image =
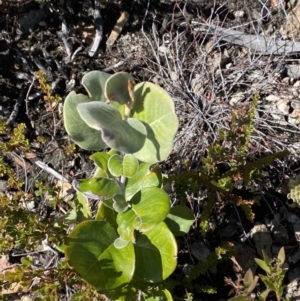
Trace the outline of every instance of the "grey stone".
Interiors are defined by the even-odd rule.
[[[20,18],[17,23],[18,24],[17,29],[18,32],[22,34],[27,34],[33,32],[39,25],[39,24],[43,19],[45,15],[44,9],[40,8],[40,9],[30,11]]]

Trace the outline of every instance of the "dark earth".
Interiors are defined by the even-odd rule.
[[[261,35],[284,40],[290,39],[286,24],[290,13],[297,5],[296,1],[237,0],[193,1],[156,1],[152,0],[100,1],[101,19],[94,20],[95,2],[91,0],[74,1],[70,0],[45,1],[29,0],[1,0],[0,5],[0,121],[6,124],[6,133],[0,134],[0,144],[8,141],[12,130],[20,123],[26,124],[26,137],[30,143],[30,149],[24,152],[18,146],[12,152],[3,152],[1,156],[17,174],[19,178],[27,182],[24,192],[34,194],[36,180],[51,186],[56,185],[56,180],[33,162],[40,160],[68,178],[85,178],[92,175],[93,165],[89,157],[90,153],[76,147],[68,152],[71,143],[64,129],[62,117],[63,101],[70,91],[86,93],[80,83],[84,74],[93,70],[101,70],[112,74],[121,71],[131,73],[137,82],[150,81],[163,87],[173,97],[180,124],[173,151],[168,160],[160,164],[163,172],[169,174],[179,173],[187,161],[189,170],[197,171],[202,165],[202,159],[207,153],[207,149],[218,137],[219,129],[230,129],[232,110],[239,110],[250,102],[254,94],[259,94],[260,100],[258,104],[253,133],[249,145],[248,160],[256,160],[276,151],[289,150],[289,157],[276,161],[261,171],[263,177],[246,189],[237,184],[236,189],[242,194],[260,195],[260,202],[254,205],[255,223],[264,226],[269,236],[261,238],[266,245],[270,237],[270,256],[276,256],[281,246],[285,247],[287,274],[284,281],[285,288],[282,300],[300,300],[300,253],[295,224],[299,215],[299,209],[289,207],[287,180],[298,175],[299,163],[300,130],[297,115],[300,105],[299,75],[289,73],[290,66],[299,66],[299,54],[269,55],[229,42],[220,35],[199,29],[201,24],[220,26],[241,31],[246,35]],[[258,243],[250,235],[247,240],[244,235],[253,231],[254,224],[249,222],[241,211],[225,200],[218,201],[212,213],[209,232],[205,238],[201,236],[198,226],[198,221],[206,196],[206,191],[200,187],[196,194],[185,191],[186,204],[194,210],[195,223],[188,235],[178,240],[179,248],[178,268],[170,278],[180,282],[185,272],[226,241],[235,246],[236,253],[233,257],[211,268],[193,282],[194,287],[192,291],[181,285],[176,285],[173,291],[173,300],[227,300],[238,293],[241,277],[248,268],[255,266],[253,258],[260,258]],[[42,217],[58,214],[60,209],[51,207],[45,198],[37,197],[33,200],[36,212]],[[43,71],[50,86],[50,95],[59,97],[59,102],[52,101],[40,85],[38,71]],[[90,51],[95,35],[95,29],[98,25],[103,31],[100,46],[92,57]],[[114,42],[108,37],[116,30],[115,25],[124,11],[128,18]],[[217,288],[215,294],[202,293],[196,286],[207,285]],[[14,194],[6,185],[7,175],[1,178],[0,193]],[[279,103],[280,99],[288,99],[286,113],[281,112]],[[60,300],[71,300],[71,296],[62,287]],[[15,301],[25,295],[31,296],[30,291],[12,295]],[[175,191],[171,191],[171,198],[174,203],[181,201]],[[8,258],[10,264],[19,263],[22,256]],[[265,288],[261,282],[254,292],[258,294]],[[292,39],[297,40],[297,24]],[[275,295],[270,294],[267,300],[276,300]],[[274,102],[268,100],[275,95],[279,99]],[[188,299],[188,292],[193,293],[193,298]],[[75,286],[73,293],[81,289]],[[263,272],[259,268],[255,274]]]

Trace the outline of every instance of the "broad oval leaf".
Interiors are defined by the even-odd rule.
[[[65,244],[65,253],[67,261],[84,280],[98,290],[103,291],[117,288],[130,282],[133,276],[135,263],[135,256],[132,244],[129,244],[120,250],[114,247],[114,242],[117,238],[117,235],[113,227],[111,227],[108,223],[101,221],[86,221],[76,226],[66,239]]]
[[[123,173],[123,165],[122,167],[123,160],[121,156],[119,155],[115,155],[111,156],[108,162],[108,168],[110,172],[114,177],[118,177],[122,175]]]
[[[134,154],[138,160],[152,164],[166,159],[169,155],[173,147],[173,140],[178,128],[178,119],[175,113],[174,104],[173,100],[165,90],[155,84],[148,82],[142,82],[144,83],[137,84],[134,89],[135,98],[135,102],[131,112],[132,112],[132,118],[136,118],[144,123],[147,130],[147,137],[142,149]]]
[[[107,73],[100,71],[98,71],[94,70],[85,74],[82,79],[82,85],[84,86],[92,100],[96,100],[105,102],[105,97],[104,93],[105,87],[106,82],[111,75]]]
[[[152,164],[146,163],[141,163],[139,166],[138,170],[135,175],[127,180],[126,185],[125,195],[127,200],[130,200],[132,197],[134,195],[140,190],[144,188],[151,187],[160,187],[162,183],[162,177],[160,169],[158,165],[152,168]]]
[[[136,173],[138,169],[139,165],[138,161],[135,157],[134,155],[130,154],[126,154],[123,159],[123,176],[129,178],[133,177]]]
[[[83,180],[80,180],[79,189],[83,192],[90,192],[103,198],[106,199],[112,198],[116,194],[120,193],[120,189],[118,183],[113,179],[98,177],[100,178],[91,178]]]
[[[181,236],[187,234],[190,228],[194,221],[195,220],[194,215],[191,209],[185,206],[178,205],[171,208],[170,211],[165,220],[166,223],[172,232],[175,236]]]
[[[146,232],[142,233],[137,233],[134,248],[136,259],[136,270],[135,268],[134,278],[143,281],[157,283],[162,281],[171,275],[171,273],[175,270],[177,263],[177,244],[173,235],[164,222],[160,222],[157,226]]]
[[[123,213],[119,213],[117,217],[118,231],[119,235],[124,239],[133,242],[135,241],[134,230],[137,230],[143,232],[147,231],[154,227],[159,223],[164,220],[168,213],[170,208],[170,202],[167,193],[160,189],[156,187],[151,187],[143,189],[134,195],[134,196],[129,203],[131,204],[132,208]]]
[[[111,101],[115,101],[123,105],[131,101],[131,98],[129,94],[128,85],[128,81],[134,82],[134,78],[128,73],[124,72],[120,72],[110,76],[110,77],[107,81],[105,87],[105,94],[107,99]]]
[[[129,178],[134,176],[136,173],[138,169],[138,161],[134,156],[130,154],[126,154],[123,159],[120,155],[114,155],[110,157],[108,164],[108,168],[111,174],[115,177],[124,176]]]
[[[118,225],[118,227],[117,231],[121,238],[125,240],[127,240],[133,243],[135,243],[135,238],[134,229],[138,227],[139,221],[133,210],[129,210],[123,213],[119,213],[116,220]]]
[[[90,102],[88,101],[92,100],[85,95],[81,94],[76,94],[75,92],[71,92],[65,100],[64,104],[63,113],[64,125],[67,132],[71,139],[80,147],[87,150],[98,150],[107,148],[107,146],[102,140],[100,132],[88,126],[81,118],[77,110],[77,106],[80,104]]]
[[[112,155],[102,152],[94,152],[90,157],[90,159],[94,161],[95,165],[100,168],[107,173],[108,171],[108,161],[111,156]]]
[[[114,106],[102,103],[103,102],[90,102],[86,103],[82,103],[77,106],[78,111],[81,119],[85,121],[88,126],[94,129],[101,131],[102,140],[110,147],[121,152],[128,153],[133,153],[141,149],[145,142],[147,132],[143,123],[136,119],[129,118],[128,120],[123,120],[120,112]]]
[[[137,222],[136,230],[143,232],[148,230],[155,226],[159,223],[165,219],[170,209],[170,202],[169,197],[167,193],[161,189],[156,187],[152,187],[143,189],[134,195],[130,202],[133,210],[136,216]]]

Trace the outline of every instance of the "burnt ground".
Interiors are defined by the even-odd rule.
[[[264,53],[230,42],[221,34],[207,29],[216,26],[242,31],[246,35],[261,35],[277,39],[298,41],[298,24],[290,20],[291,12],[297,13],[297,1],[236,1],[230,0],[200,1],[102,1],[100,6],[103,23],[103,37],[99,48],[93,56],[89,55],[95,32],[93,13],[94,0],[75,1],[69,0],[39,2],[34,0],[18,1],[4,1],[0,1],[0,117],[8,129],[0,137],[0,143],[8,142],[12,128],[23,122],[26,126],[26,137],[31,145],[26,151],[17,145],[12,151],[1,154],[4,160],[26,184],[19,189],[29,194],[35,195],[36,180],[51,186],[56,186],[55,178],[38,168],[34,162],[38,160],[46,163],[66,177],[84,178],[90,176],[93,166],[88,157],[91,153],[72,147],[63,126],[62,113],[62,102],[70,91],[85,92],[80,82],[83,75],[90,70],[103,70],[112,74],[119,71],[131,72],[137,82],[148,80],[158,84],[168,91],[174,100],[180,124],[173,151],[169,159],[161,164],[163,172],[170,174],[180,171],[184,162],[188,162],[190,169],[197,170],[210,145],[216,140],[218,131],[223,128],[230,129],[232,112],[250,102],[254,94],[260,95],[248,157],[252,160],[274,152],[288,149],[290,156],[262,170],[263,178],[253,185],[253,191],[261,196],[259,204],[254,206],[255,223],[263,224],[271,239],[270,245],[272,256],[284,245],[286,251],[288,272],[284,282],[287,288],[283,295],[300,301],[299,267],[299,244],[296,238],[294,225],[299,215],[299,208],[290,208],[287,204],[286,180],[298,174],[300,137],[299,124],[300,92],[299,83],[300,74],[296,69],[299,63],[299,54],[288,52],[284,54]],[[253,231],[253,225],[247,221],[241,212],[235,211],[231,204],[223,204],[213,212],[209,234],[204,240],[195,226],[179,243],[179,265],[171,279],[180,279],[187,269],[203,259],[197,252],[208,254],[225,241],[236,245],[238,264],[231,260],[223,262],[196,279],[194,284],[212,285],[218,291],[212,295],[193,290],[194,300],[226,300],[239,290],[225,284],[224,277],[237,279],[239,264],[246,271],[245,264],[260,256],[256,251],[258,242],[251,238],[240,241],[244,234]],[[35,196],[34,202],[35,212],[43,217],[55,214],[60,210],[58,206],[51,207],[46,198]],[[186,194],[186,203],[194,209],[195,222],[201,213],[200,209],[206,194],[200,189],[198,195]],[[111,46],[107,41],[117,21],[123,12],[128,12],[128,18],[117,40]],[[45,73],[47,82],[51,85],[50,94],[62,100],[57,103],[41,89],[37,72],[41,70]],[[177,285],[173,292],[175,301],[187,298],[187,288]],[[8,196],[16,192],[7,185],[7,175],[1,179],[1,192]],[[60,300],[68,300],[72,294],[62,288]],[[179,201],[175,192],[172,201]]]

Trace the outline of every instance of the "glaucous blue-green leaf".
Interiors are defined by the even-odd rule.
[[[132,207],[132,209],[135,213],[137,221],[136,224],[137,224],[136,229],[142,232],[146,231],[150,229],[165,219],[170,209],[170,202],[168,194],[164,191],[156,187],[151,187],[149,188],[145,188],[140,191],[134,195],[130,202]]]
[[[120,193],[120,189],[118,183],[113,179],[103,178],[99,177],[101,178],[91,178],[83,180],[80,180],[79,189],[83,192],[90,192],[103,198],[103,199],[107,199],[111,198],[115,195]]]
[[[119,72],[109,77],[109,78],[106,83],[105,88],[105,93],[106,97],[108,100],[118,102],[119,104],[123,104],[123,105],[131,101],[131,98],[129,94],[128,87],[128,81],[130,81],[134,82],[134,78],[128,73],[124,72]]]
[[[131,178],[127,179],[125,192],[126,200],[130,200],[132,197],[134,195],[140,190],[144,188],[151,187],[160,187],[162,183],[162,177],[160,169],[158,165],[154,167],[153,168],[152,164],[146,163],[141,163],[139,166],[138,170],[135,175]]]
[[[79,104],[77,108],[81,119],[83,119],[89,127],[101,131],[102,140],[110,147],[121,152],[130,153],[136,152],[142,148],[145,142],[146,136],[146,129],[143,123],[136,119],[123,120],[121,114],[114,106],[102,103],[103,102],[88,102],[90,103]]]
[[[135,268],[135,257],[133,245],[129,244],[125,247],[121,249],[117,249],[114,245],[117,235],[113,227],[107,223],[102,221],[85,221],[75,227],[66,239],[65,244],[65,254],[68,262],[83,279],[97,290],[102,291],[114,289],[131,282]]]
[[[77,105],[84,103],[88,103],[91,99],[85,95],[81,94],[76,94],[75,92],[71,92],[65,100],[64,104],[63,113],[64,125],[67,132],[71,139],[80,147],[87,150],[99,150],[107,148],[107,146],[102,140],[100,132],[88,126],[81,118],[77,110]]]
[[[166,159],[169,155],[173,147],[173,140],[178,128],[178,119],[175,113],[174,102],[167,92],[160,87],[150,82],[142,82],[144,83],[137,84],[134,89],[135,98],[135,102],[131,112],[131,117],[143,121],[147,131],[147,138],[142,149],[134,154],[138,160],[149,163],[156,163]]]
[[[181,236],[187,234],[190,228],[194,221],[194,215],[191,209],[185,206],[178,205],[171,208],[165,220],[165,222],[174,235],[175,236]]]
[[[89,95],[91,99],[91,100],[95,100],[105,102],[105,99],[106,100],[104,91],[105,89],[105,84],[107,80],[111,75],[107,73],[100,71],[92,71],[85,74],[82,79],[82,84],[85,88]]]
[[[108,168],[111,174],[115,177],[124,176],[129,178],[134,176],[136,173],[138,169],[139,164],[137,159],[132,155],[130,154],[126,154],[123,158],[119,155],[114,155],[110,157],[108,164]]]
[[[113,197],[113,208],[119,213],[125,212],[129,207],[129,205],[124,196],[120,194],[118,194]]]
[[[158,283],[169,277],[176,267],[177,263],[177,244],[173,235],[164,222],[160,222],[157,226],[146,232],[136,234],[136,242],[134,247],[136,262],[136,267],[134,275],[134,278],[142,281]]]

